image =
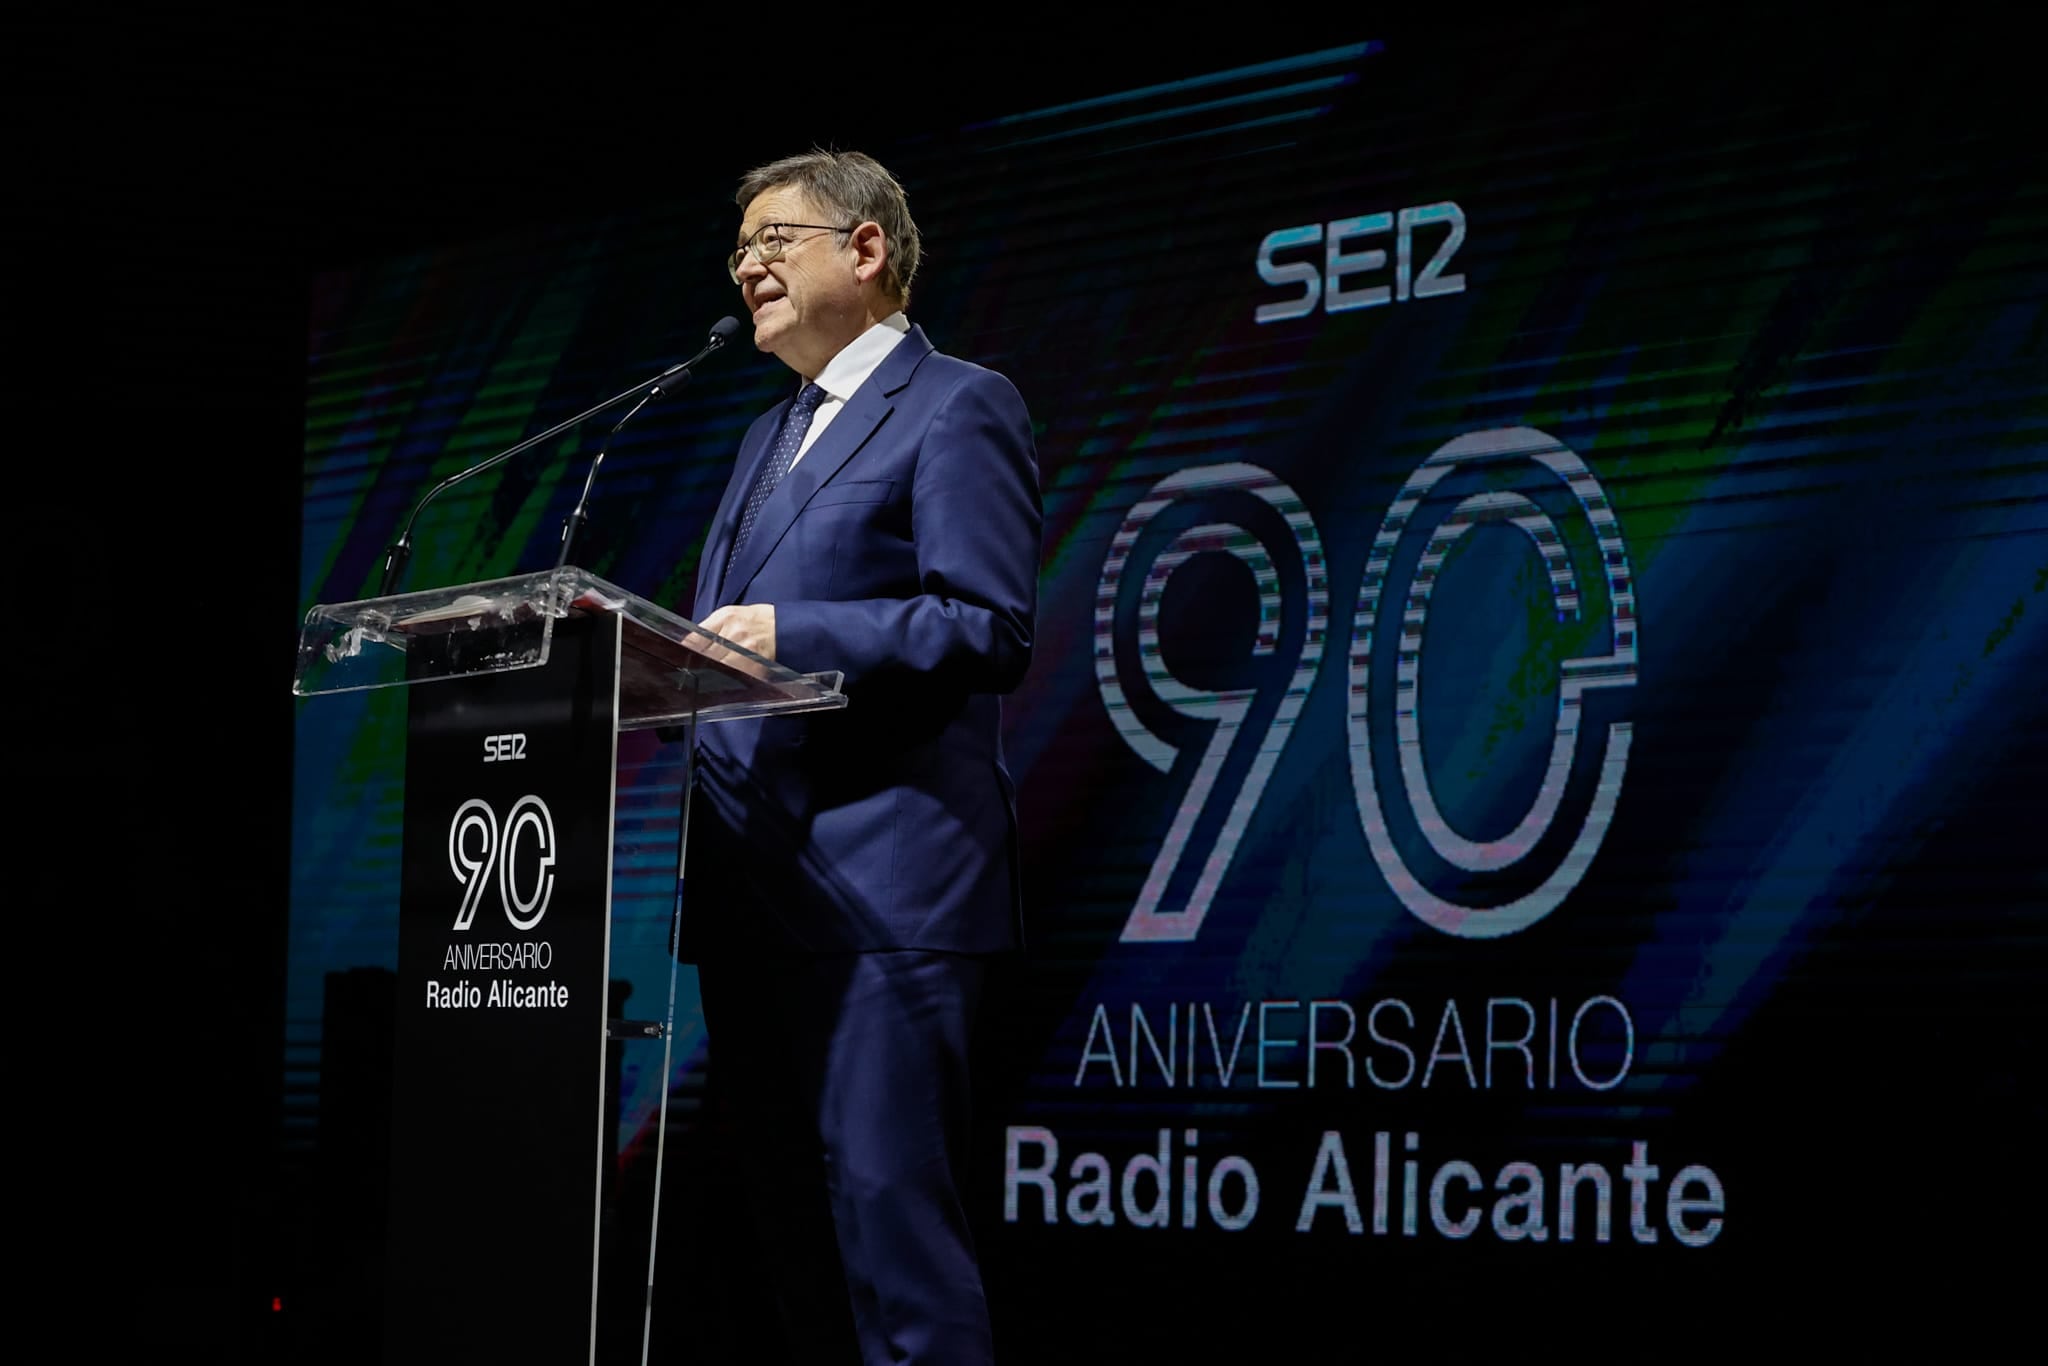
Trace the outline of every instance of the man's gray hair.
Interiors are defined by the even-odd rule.
[[[864,153],[817,150],[777,160],[748,171],[739,184],[735,200],[742,210],[760,195],[772,190],[795,189],[842,222],[874,221],[882,229],[888,250],[883,287],[902,308],[909,304],[910,288],[920,260],[920,238],[901,185],[888,170]]]

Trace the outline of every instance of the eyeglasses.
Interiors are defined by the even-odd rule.
[[[728,271],[735,285],[740,282],[739,270],[742,259],[748,256],[765,266],[779,259],[787,248],[796,244],[782,235],[791,229],[810,229],[840,233],[852,231],[858,224],[844,226],[779,223],[768,223],[759,228],[739,247],[732,252],[728,261]]]

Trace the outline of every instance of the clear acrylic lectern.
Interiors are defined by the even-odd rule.
[[[408,699],[384,1337],[389,1362],[596,1360],[607,1126],[605,1098],[618,733],[658,727],[680,735],[689,755],[697,723],[845,706],[837,673],[800,675],[580,569],[566,569],[311,609],[301,636],[293,691],[304,697],[403,685]],[[662,1109],[645,1284],[653,1278],[675,994],[675,944],[671,938],[669,1014],[662,1027]],[[685,772],[677,871],[687,847],[690,776]],[[635,1307],[646,1343],[652,1295]]]

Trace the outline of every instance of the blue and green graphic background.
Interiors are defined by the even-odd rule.
[[[1031,953],[1002,969],[990,1012],[974,1192],[1000,1332],[1023,1359],[1044,1359],[1090,1318],[1107,1353],[1330,1339],[1349,1321],[1421,1357],[1505,1349],[1544,1314],[1596,1294],[1630,1325],[1656,1293],[1778,1294],[1811,1260],[1859,1288],[1809,1287],[1812,1322],[1911,1281],[1931,1296],[1997,1295],[1995,1240],[2039,1237],[2038,1215],[2007,1210],[2042,1135],[2036,1050],[2048,880],[2039,834],[2048,769],[2048,189],[2024,133],[1972,117],[1956,71],[1917,82],[1912,58],[1803,85],[1785,60],[1709,77],[1669,48],[1617,65],[1606,88],[1559,88],[1543,53],[1475,38],[1461,69],[1409,64],[1399,43],[1357,42],[871,149],[904,180],[929,245],[911,314],[941,348],[1008,374],[1034,413],[1047,517],[1036,662],[1005,711],[1009,765],[1020,786]],[[1626,541],[1642,647],[1634,687],[1588,702],[1588,720],[1632,725],[1630,760],[1605,845],[1564,905],[1521,934],[1456,940],[1408,914],[1362,836],[1347,719],[1352,628],[1375,532],[1413,470],[1461,433],[1535,427],[1575,451],[1601,480]],[[578,218],[322,273],[309,334],[301,606],[372,595],[384,547],[431,483],[695,351],[712,319],[742,310],[722,271],[737,212],[716,186],[650,211]],[[1119,737],[1097,679],[1096,602],[1116,529],[1159,479],[1227,461],[1261,465],[1297,492],[1319,531],[1329,615],[1318,672],[1192,942],[1119,940],[1207,739],[1201,723],[1147,713],[1180,757],[1162,774]],[[1443,1006],[1600,996],[1624,1002],[1635,1036],[1617,1088],[1371,1084],[1305,1086],[1113,1084],[1089,1036],[1099,1006],[1128,1065],[1130,1009],[1321,1001],[1407,1001],[1426,1055]],[[1613,611],[1581,527],[1566,526],[1588,611],[1560,624],[1535,552],[1507,528],[1480,528],[1444,562],[1423,643],[1422,746],[1445,819],[1475,838],[1505,834],[1536,794],[1556,709],[1558,660],[1608,648]],[[1343,1131],[1361,1182],[1373,1131],[1421,1132],[1425,1157],[1625,1162],[1631,1140],[1716,1169],[1727,1190],[1724,1233],[1706,1248],[1359,1237],[1293,1225],[1320,1134]],[[287,1020],[287,1148],[315,1160],[329,975],[394,961],[404,697],[377,693],[317,699],[298,710]],[[679,607],[742,430],[791,380],[742,344],[628,427],[611,450],[576,561],[635,592]],[[1077,1227],[1003,1218],[1005,1130],[1037,1125],[1115,1162],[1195,1128],[1205,1155],[1243,1154],[1267,1181],[1259,1216],[1243,1231]],[[1446,201],[1463,209],[1462,293],[1259,325],[1258,243],[1273,230]],[[446,496],[420,520],[410,588],[543,568],[603,427],[596,423]],[[619,1191],[645,1195],[663,1087],[671,1092],[662,1330],[680,1339],[715,1278],[688,1235],[704,1182],[703,1039],[686,970],[674,1072],[642,1044],[622,1058]],[[681,755],[636,736],[621,761],[614,945],[633,1017],[661,1013]],[[1302,639],[1288,627],[1276,662],[1249,656],[1261,607],[1242,563],[1209,554],[1176,572],[1159,607],[1163,659],[1190,686],[1250,688],[1269,711]],[[1283,614],[1306,601],[1300,554],[1280,546]],[[1280,534],[1224,497],[1174,516],[1226,518]],[[1227,800],[1193,827],[1191,857],[1212,848]],[[1109,650],[1134,649],[1134,607],[1125,599]],[[1517,483],[1562,525],[1570,499]],[[1560,819],[1583,818],[1585,753]],[[1611,1073],[1621,1048],[1603,1035],[1586,1055]]]

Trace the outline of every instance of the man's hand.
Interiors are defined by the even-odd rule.
[[[742,604],[719,608],[700,624],[703,628],[767,659],[774,660],[776,647],[775,608],[772,604]]]

